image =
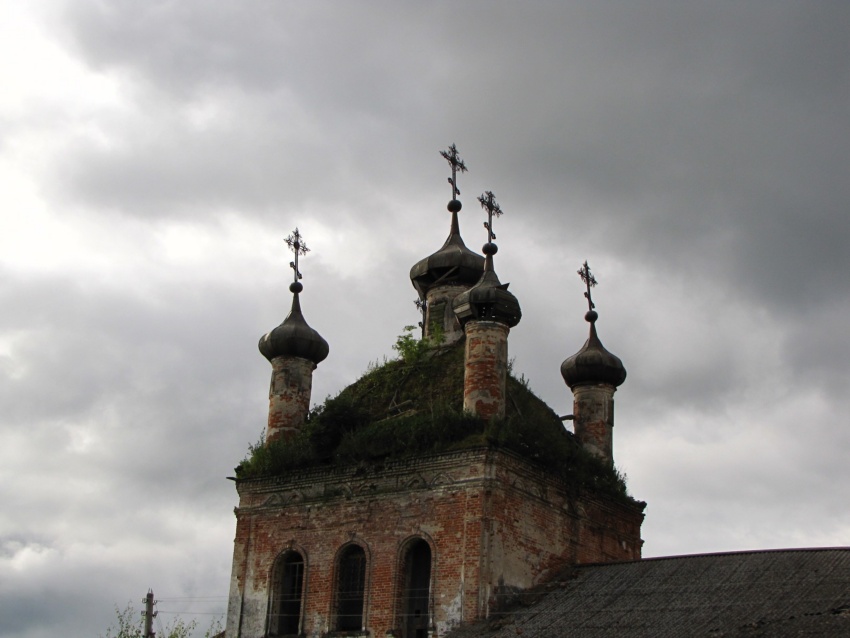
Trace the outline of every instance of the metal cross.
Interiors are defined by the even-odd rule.
[[[595,307],[591,297],[591,287],[597,286],[597,282],[595,278],[591,273],[590,268],[587,261],[585,261],[582,267],[577,271],[580,277],[585,284],[587,289],[584,295],[588,302],[591,312]]]
[[[457,171],[463,172],[467,172],[467,169],[463,161],[460,157],[454,143],[448,149],[448,151],[440,151],[441,156],[448,161],[452,169],[452,176],[448,180],[452,188],[452,199],[456,199],[461,194],[457,186],[456,177]]]
[[[504,213],[496,201],[492,191],[487,191],[477,198],[481,205],[488,212],[488,221],[484,223],[484,227],[488,230],[488,242],[492,242],[497,237],[493,231],[493,216],[499,217]]]
[[[304,242],[302,237],[297,227],[285,240],[286,243],[293,252],[294,254],[294,261],[290,262],[290,266],[294,272],[294,281],[296,282],[300,279],[302,279],[302,275],[299,270],[298,263],[299,259],[299,255],[306,255],[309,249]]]

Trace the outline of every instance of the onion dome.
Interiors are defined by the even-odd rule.
[[[289,285],[293,295],[291,311],[280,325],[262,337],[259,342],[259,350],[269,361],[284,355],[303,358],[311,361],[316,364],[324,360],[329,354],[329,346],[326,340],[320,336],[318,332],[309,326],[303,316],[300,305],[299,294],[304,287],[299,281]]]
[[[460,323],[464,325],[471,320],[497,321],[511,327],[517,325],[521,318],[521,310],[518,301],[514,295],[507,290],[509,284],[501,284],[494,270],[493,263],[493,256],[497,251],[497,246],[489,241],[484,247],[485,258],[484,271],[474,286],[458,295],[453,302],[453,309]]]
[[[561,374],[566,383],[571,389],[579,385],[590,384],[607,384],[617,387],[623,383],[626,377],[626,371],[620,359],[605,349],[598,337],[595,324],[599,314],[594,310],[589,310],[584,317],[590,324],[590,334],[588,339],[578,352],[564,360],[561,366]]]
[[[457,214],[461,208],[461,202],[453,198],[448,205],[448,209],[452,214],[450,233],[444,244],[438,251],[416,263],[411,269],[410,278],[421,299],[425,299],[428,291],[436,285],[453,284],[471,286],[479,280],[484,263],[483,257],[467,248],[460,235]]]

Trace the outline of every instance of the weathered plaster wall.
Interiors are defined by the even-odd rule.
[[[443,333],[443,342],[447,345],[455,343],[465,336],[463,330],[452,308],[452,303],[458,295],[468,289],[468,286],[456,285],[439,285],[430,289],[425,296],[427,302],[425,336],[429,338],[433,337],[433,329],[435,325],[440,327]]]
[[[589,384],[577,386],[573,389],[574,401],[574,426],[576,438],[587,450],[607,463],[613,465],[614,387],[608,384]]]
[[[280,438],[287,439],[293,437],[304,424],[310,406],[313,370],[317,367],[312,361],[300,357],[288,356],[281,356],[273,359],[269,398],[270,403],[266,442],[270,443]]]

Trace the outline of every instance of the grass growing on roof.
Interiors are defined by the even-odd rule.
[[[281,475],[293,470],[319,466],[377,464],[383,461],[486,446],[511,450],[564,479],[575,488],[587,488],[627,499],[625,483],[621,476],[582,449],[565,429],[558,416],[529,389],[525,380],[508,375],[505,419],[488,422],[463,412],[464,353],[462,344],[432,347],[426,356],[390,361],[371,369],[354,383],[312,410],[302,431],[292,439],[265,445],[263,441],[251,446],[248,454],[236,469],[237,478],[256,478]]]

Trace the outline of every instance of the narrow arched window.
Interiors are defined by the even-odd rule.
[[[300,630],[304,579],[304,559],[298,552],[290,551],[279,557],[275,564],[272,594],[269,609],[269,636],[293,636],[298,635]]]
[[[364,596],[365,592],[366,558],[364,548],[353,544],[345,548],[339,556],[338,564],[336,624],[337,631],[360,631],[363,626]]]
[[[401,613],[401,626],[403,638],[427,638],[430,616],[431,558],[431,550],[429,544],[421,539],[417,539],[409,545],[403,557],[402,572],[400,609]]]

